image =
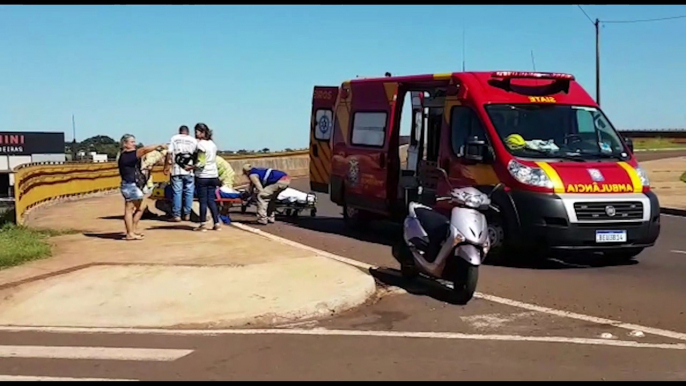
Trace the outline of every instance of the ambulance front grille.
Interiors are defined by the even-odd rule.
[[[634,202],[625,201],[621,202],[578,202],[573,204],[578,221],[607,221],[630,220],[641,220],[643,217],[643,203],[638,201]]]

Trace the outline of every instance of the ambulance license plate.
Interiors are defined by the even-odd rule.
[[[626,231],[604,231],[598,230],[600,231],[596,231],[596,243],[622,242],[626,242],[627,238]]]

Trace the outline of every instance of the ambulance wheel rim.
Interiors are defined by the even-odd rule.
[[[488,235],[491,247],[499,247],[502,243],[503,238],[504,240],[504,231],[501,226],[495,225],[489,225],[488,228]]]

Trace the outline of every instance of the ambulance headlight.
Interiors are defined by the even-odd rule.
[[[549,177],[542,168],[535,167],[531,167],[524,165],[513,159],[508,163],[508,170],[513,177],[518,181],[524,184],[552,189],[553,185]]]
[[[642,185],[648,187],[650,186],[650,182],[647,173],[639,166],[638,165],[635,169],[640,179]]]

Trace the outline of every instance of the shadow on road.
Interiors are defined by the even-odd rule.
[[[426,278],[420,277],[412,280],[403,278],[399,270],[390,268],[381,267],[376,269],[373,268],[369,269],[370,274],[376,279],[385,285],[397,287],[401,288],[413,295],[423,296],[427,296],[439,301],[457,305],[465,305],[460,303],[456,303],[451,297],[451,288],[447,287],[436,281]]]
[[[370,223],[368,229],[364,230],[353,230],[346,226],[343,219],[338,217],[299,217],[295,218],[289,217],[281,217],[279,221],[290,224],[297,227],[313,231],[328,233],[350,238],[361,241],[390,246],[400,237],[400,225],[385,222],[376,222]]]
[[[83,236],[110,240],[123,240],[124,236],[124,232],[114,232],[98,233],[86,232],[82,234],[85,235]]]
[[[122,215],[113,215],[109,216],[105,216],[99,217],[99,219],[112,220],[123,220],[124,216]]]
[[[193,230],[197,225],[196,226],[192,225],[180,224],[177,224],[173,225],[168,225],[152,226],[146,229],[153,230],[182,230],[186,231]]]
[[[313,218],[307,217],[280,217],[279,221],[307,230],[333,234],[361,241],[390,246],[397,241],[401,234],[401,225],[383,221],[376,221],[369,224],[367,230],[354,230],[347,227],[343,219],[339,217],[317,217]],[[486,259],[484,265],[523,269],[548,270],[597,268],[632,265],[638,264],[637,260],[620,260],[608,258],[600,254],[585,255],[573,254],[558,254],[554,256],[548,256],[537,258],[521,257],[523,258],[510,257],[506,259]]]
[[[161,220],[165,219],[165,216],[155,214],[149,211],[147,211],[143,213],[142,219],[145,220],[150,220],[152,219],[157,220]],[[111,215],[109,216],[105,216],[99,217],[99,219],[110,220],[116,220],[123,221],[124,217],[123,215]]]
[[[612,267],[634,265],[639,263],[635,260],[612,259],[601,254],[595,253],[593,254],[567,254],[555,256],[547,256],[539,258],[525,258],[519,259],[511,257],[505,260],[486,260],[484,264],[489,265],[511,268],[546,270],[575,269]]]

